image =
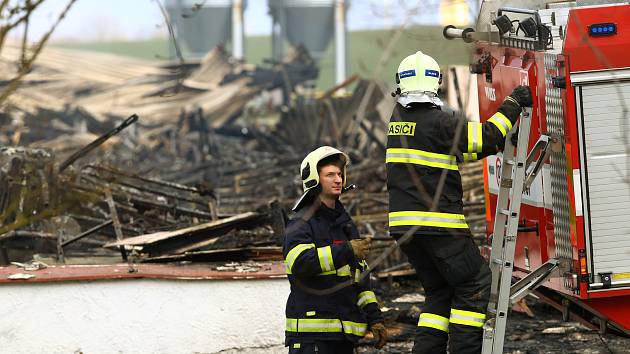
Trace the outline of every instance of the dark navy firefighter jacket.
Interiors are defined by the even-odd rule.
[[[358,229],[338,200],[335,209],[329,209],[316,198],[314,202],[300,209],[290,220],[286,229],[283,252],[291,290],[286,307],[286,345],[317,341],[340,340],[356,342],[364,336],[370,324],[383,321],[375,294],[371,290],[368,276],[361,278],[361,274],[368,269],[367,262],[355,260],[349,240],[359,238]]]

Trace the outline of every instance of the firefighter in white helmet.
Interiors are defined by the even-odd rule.
[[[497,111],[486,123],[468,122],[441,110],[442,103],[437,95],[442,76],[437,62],[431,57],[419,51],[403,59],[396,74],[397,90],[395,94],[398,98],[389,123],[386,158],[389,199],[389,230],[415,269],[426,295],[426,300],[419,319],[413,353],[447,353],[447,342],[449,353],[480,353],[482,344],[482,327],[485,321],[492,273],[473,241],[463,214],[462,185],[457,163],[468,160],[476,160],[496,153],[503,148],[506,134],[515,124],[523,107],[532,106],[532,97],[528,86],[519,86],[502,102]],[[443,173],[445,177],[443,184],[439,186]]]
[[[362,276],[368,269],[366,259],[369,248],[369,239],[361,239],[355,225],[339,200],[346,182],[346,170],[348,155],[330,146],[323,146],[308,154],[299,167],[304,193],[293,208],[294,213],[286,228],[283,252],[291,290],[286,307],[286,344],[289,348],[289,353],[353,353],[356,342],[370,330],[376,339],[376,348],[384,347],[387,335],[377,300],[369,285],[369,276]]]

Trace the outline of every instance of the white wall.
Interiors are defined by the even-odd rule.
[[[131,280],[0,285],[0,354],[39,353],[83,353],[87,354],[140,353],[200,353],[233,352],[237,348],[261,347],[260,352],[286,352],[282,346],[284,338],[284,313],[289,287],[287,279],[213,281]]]

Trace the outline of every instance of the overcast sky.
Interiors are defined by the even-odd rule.
[[[78,0],[55,32],[52,41],[65,41],[72,40],[91,41],[121,39],[129,40],[162,37],[167,34],[156,0]],[[418,7],[418,13],[411,18],[411,24],[440,24],[440,0],[353,0],[348,11],[348,28],[352,30],[386,28],[400,25],[409,13],[409,9]],[[246,35],[260,35],[269,34],[271,30],[271,19],[267,12],[267,0],[248,0],[244,18]],[[68,0],[48,0],[37,11],[29,29],[32,40],[43,34],[65,6]],[[477,5],[477,0],[448,0],[443,2],[457,6],[468,1],[474,9]],[[192,3],[196,1],[186,0]]]

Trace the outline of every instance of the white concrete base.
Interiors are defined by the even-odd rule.
[[[107,354],[120,353],[162,353],[166,354],[195,353],[283,353],[285,306],[289,290],[288,279],[189,281],[165,280],[130,280],[0,285],[0,354],[63,353]]]

